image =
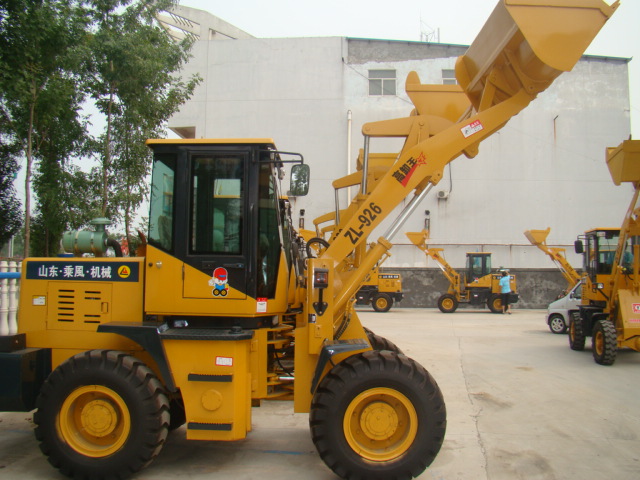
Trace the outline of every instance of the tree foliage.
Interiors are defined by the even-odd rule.
[[[16,191],[13,184],[14,180],[19,168],[16,156],[20,149],[14,143],[8,127],[8,117],[4,111],[0,109],[0,246],[7,242],[12,237],[17,234],[22,224],[21,204],[17,197]]]
[[[25,192],[25,255],[29,254],[30,234],[31,186],[34,159],[42,156],[38,149],[45,137],[50,134],[50,122],[58,122],[52,115],[42,115],[42,110],[50,108],[42,97],[55,98],[56,88],[65,82],[77,80],[72,61],[75,46],[81,41],[86,25],[77,2],[53,0],[2,0],[0,11],[0,66],[4,74],[0,77],[3,105],[9,114],[12,132],[26,159]],[[72,113],[78,116],[78,109]]]
[[[26,158],[25,201],[25,256],[30,244],[31,182],[36,195],[37,229],[33,243],[38,254],[54,254],[63,230],[85,225],[92,215],[108,216],[115,221],[123,220],[128,234],[133,215],[147,194],[146,179],[150,166],[150,155],[143,142],[147,138],[162,136],[162,128],[168,119],[191,94],[199,81],[197,77],[183,81],[177,74],[188,58],[189,44],[173,42],[155,20],[156,14],[174,4],[170,0],[0,0],[0,105],[6,114],[7,133],[2,132],[2,161],[10,157],[4,152],[5,138],[12,139],[13,152],[22,154]],[[93,137],[88,135],[81,108],[91,101],[106,120],[104,130]],[[79,170],[72,160],[89,156],[97,157],[100,167],[88,174]]]
[[[166,0],[154,2],[141,2],[100,0],[92,3],[96,30],[91,42],[91,59],[88,88],[98,108],[106,116],[106,129],[99,139],[102,182],[102,216],[123,221],[128,236],[133,214],[148,193],[145,181],[150,169],[150,153],[144,145],[144,139],[162,136],[162,128],[167,120],[192,93],[199,80],[196,76],[185,83],[175,75],[188,59],[189,43],[176,44],[154,20],[159,11],[169,7],[173,2]]]

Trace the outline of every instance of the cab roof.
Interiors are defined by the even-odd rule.
[[[267,144],[273,146],[275,149],[275,143],[273,139],[269,138],[235,138],[213,139],[204,139],[187,138],[183,139],[149,139],[144,143],[149,146],[158,145],[236,145],[245,144],[249,145],[258,144]]]

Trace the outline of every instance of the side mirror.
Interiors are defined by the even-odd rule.
[[[581,240],[576,240],[574,243],[574,247],[576,255],[577,254],[582,254],[584,253],[584,249],[583,244]]]
[[[291,168],[290,187],[290,195],[295,196],[304,196],[308,194],[310,178],[310,167],[306,164],[296,164]]]

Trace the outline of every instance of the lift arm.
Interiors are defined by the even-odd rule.
[[[444,250],[440,248],[429,248],[426,242],[429,236],[429,232],[426,230],[419,232],[406,232],[405,234],[414,245],[424,252],[426,256],[433,259],[441,270],[449,282],[449,288],[448,293],[455,294],[459,297],[461,290],[460,274],[450,265],[440,253]]]
[[[545,230],[528,230],[524,232],[525,237],[529,240],[531,244],[537,247],[550,257],[552,260],[560,270],[568,284],[568,289],[567,291],[574,287],[581,279],[581,275],[571,266],[566,258],[564,248],[554,247],[549,247],[546,243],[546,239],[550,232],[550,227]]]
[[[571,70],[601,28],[618,6],[619,1],[610,6],[601,0],[501,0],[469,49],[456,62],[456,78],[467,100],[462,103],[456,90],[442,92],[442,84],[435,87],[420,84],[417,74],[409,74],[406,89],[415,107],[409,121],[398,122],[401,137],[407,132],[407,124],[419,125],[418,120],[425,123],[417,134],[406,136],[414,140],[406,145],[391,168],[370,192],[365,185],[353,200],[358,206],[351,215],[341,220],[336,234],[321,257],[323,264],[340,271],[340,266],[369,236],[392,211],[399,204],[413,192],[413,197],[394,223],[363,256],[360,268],[350,271],[344,269],[337,277],[333,306],[334,323],[341,320],[347,302],[355,293],[364,278],[379,259],[392,245],[390,241],[430,189],[440,181],[444,167],[463,153],[469,157],[476,156],[480,142],[502,128],[509,119],[521,111],[563,72]],[[459,119],[450,120],[465,102],[468,106]],[[364,172],[367,164],[368,150],[367,131],[365,137]],[[439,102],[421,101],[422,97],[440,98]],[[434,104],[433,110],[425,112],[425,104]]]

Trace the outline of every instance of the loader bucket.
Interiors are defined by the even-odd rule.
[[[405,85],[405,89],[416,109],[418,115],[433,115],[445,118],[456,123],[469,106],[469,101],[459,85],[441,85],[421,84],[417,72],[410,72],[407,77]]]
[[[640,181],[640,140],[628,140],[623,142],[618,147],[607,149],[607,164],[612,178],[615,185],[620,185],[621,182],[636,182]]]
[[[491,100],[491,104],[496,104],[513,95],[524,85],[528,92],[534,95],[543,91],[563,72],[571,70],[603,25],[619,5],[617,0],[611,7],[602,0],[502,0],[498,4],[471,46],[465,54],[458,59],[456,66],[456,77],[478,112],[490,107],[481,103],[485,86],[489,84],[498,91]]]
[[[429,236],[429,230],[424,230],[420,232],[405,232],[406,235],[412,243],[416,246],[421,249],[426,249],[426,241]]]
[[[544,244],[550,232],[550,227],[545,230],[528,230],[524,232],[525,237],[530,241],[532,245],[540,245]]]

